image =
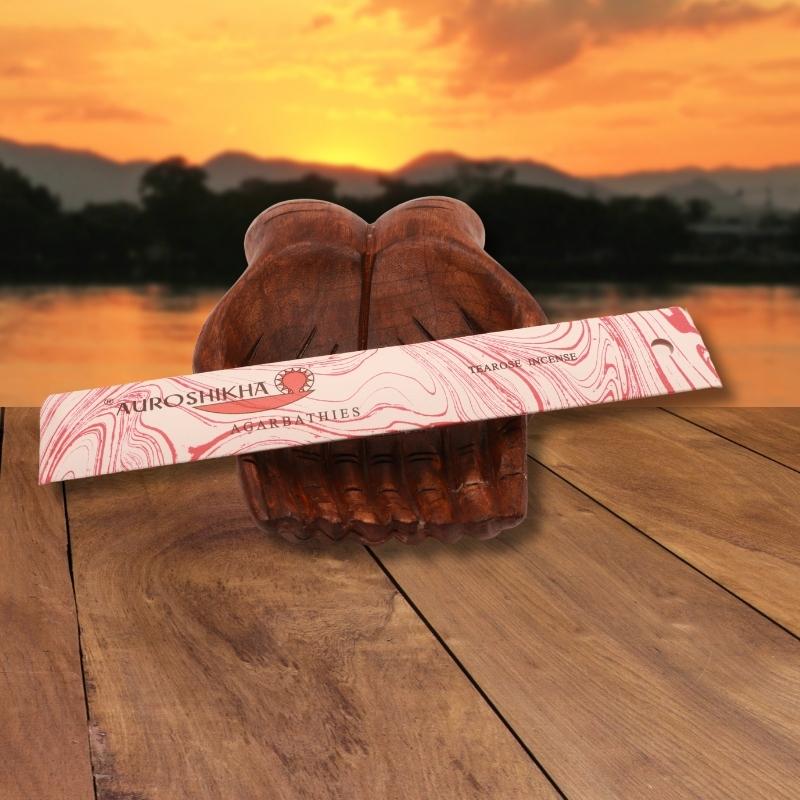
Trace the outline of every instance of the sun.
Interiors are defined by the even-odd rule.
[[[388,169],[385,155],[378,153],[374,147],[367,142],[351,143],[331,146],[328,142],[318,150],[313,150],[307,154],[308,159],[323,164],[337,166],[353,166],[371,169]]]

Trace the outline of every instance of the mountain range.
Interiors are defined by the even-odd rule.
[[[385,172],[352,166],[340,166],[298,161],[285,158],[261,158],[245,152],[222,152],[199,165],[207,171],[209,187],[217,191],[235,187],[244,179],[257,178],[272,181],[286,181],[299,178],[312,172],[335,181],[340,195],[365,197],[381,193],[381,179],[403,180],[411,184],[434,183],[460,175],[511,175],[516,183],[554,189],[577,195],[604,197],[616,195],[668,196],[681,203],[696,198],[706,200],[718,215],[741,216],[770,207],[785,210],[800,210],[800,164],[754,169],[727,167],[708,169],[694,167],[657,171],[645,171],[608,175],[576,176],[542,163],[527,159],[471,159],[454,152],[433,152],[417,157],[397,170]],[[77,150],[42,144],[26,144],[0,137],[0,164],[17,169],[35,183],[46,186],[59,197],[66,208],[78,208],[90,202],[137,201],[139,180],[144,171],[155,162],[146,160],[117,161],[86,150]]]

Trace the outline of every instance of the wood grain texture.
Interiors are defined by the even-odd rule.
[[[552,798],[555,791],[364,549],[353,542],[336,547],[316,542],[302,549],[262,533],[251,521],[238,489],[234,461],[222,460],[69,483],[67,488],[76,586],[88,681],[94,767],[99,799],[162,800],[320,798]]]
[[[451,549],[427,543],[414,549],[388,544],[376,551],[380,559],[568,797],[590,800],[658,798],[662,800],[792,800],[800,783],[800,642],[542,467],[533,463],[529,474],[531,514],[523,525],[488,543],[466,541]],[[639,451],[639,469],[651,462]]]
[[[194,360],[195,371],[206,371],[543,324],[546,318],[530,293],[483,250],[484,228],[479,218],[466,204],[448,197],[427,197],[400,204],[370,225],[343,207],[321,201],[303,200],[279,203],[263,212],[251,225],[244,242],[249,268],[213,310],[198,339]],[[412,543],[430,536],[451,542],[465,535],[486,539],[524,519],[526,498],[525,417],[353,441],[244,456],[239,459],[242,484],[254,517],[261,527],[296,542],[318,536],[337,540],[349,535],[374,544],[392,537]]]
[[[669,409],[675,415],[695,423],[787,466],[800,472],[800,407],[774,408],[706,408],[682,407]]]
[[[84,694],[78,642],[78,630],[67,555],[67,537],[61,485],[37,486],[38,440],[38,409],[5,409],[0,476],[0,629],[3,635],[0,650],[0,796],[5,800],[88,800],[93,797]]]
[[[661,410],[597,409],[562,413],[538,420],[529,437],[531,454],[623,518],[786,627],[800,634],[800,475],[754,453]]]

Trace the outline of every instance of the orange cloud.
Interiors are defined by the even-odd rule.
[[[334,17],[330,14],[326,13],[322,13],[314,16],[309,23],[306,30],[313,31],[318,30],[334,23]]]
[[[68,122],[103,122],[150,123],[164,121],[159,115],[134,108],[103,95],[104,84],[108,94],[112,94],[107,61],[126,47],[140,46],[147,41],[142,35],[107,26],[81,25],[72,27],[38,26],[0,26],[0,99],[3,119],[20,115],[49,123]]]
[[[50,122],[79,122],[112,121],[132,123],[162,123],[166,121],[164,117],[109,102],[87,100],[82,102],[71,101],[67,104],[60,104],[43,115],[44,120]]]
[[[70,26],[17,26],[8,25],[0,27],[0,75],[9,78],[44,78],[55,81],[65,77],[71,80],[80,77],[97,76],[102,67],[103,57],[115,52],[126,42],[130,44],[131,35],[123,30],[107,26],[86,25]],[[140,43],[142,37],[136,37]]]
[[[431,46],[456,46],[460,57],[453,74],[451,88],[457,94],[467,94],[478,90],[495,91],[498,84],[526,82],[572,62],[589,49],[610,45],[633,35],[691,31],[705,33],[735,26],[781,17],[792,23],[800,21],[797,6],[789,3],[771,7],[743,0],[573,0],[448,0],[434,5],[435,13],[431,16],[431,4],[425,0],[369,0],[362,13],[378,15],[393,11],[410,27],[430,26],[432,19],[437,31]]]

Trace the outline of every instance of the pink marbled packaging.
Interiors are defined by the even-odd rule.
[[[40,482],[45,483],[258,451],[669,394],[722,386],[702,339],[686,310],[675,307],[422,343],[316,357],[51,395],[41,407]]]

